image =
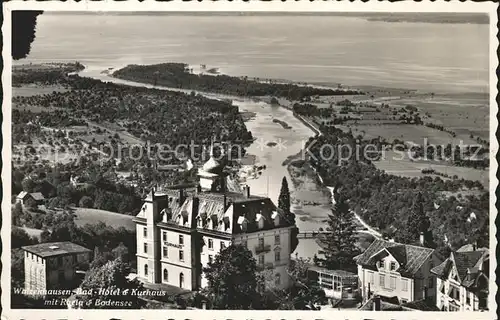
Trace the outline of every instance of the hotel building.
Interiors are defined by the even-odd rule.
[[[366,301],[375,295],[396,300],[401,304],[419,300],[423,300],[435,302],[436,280],[430,271],[435,266],[441,263],[441,261],[433,249],[377,239],[361,254],[354,258],[358,265],[358,274],[363,301]]]
[[[84,265],[90,263],[92,251],[79,245],[69,242],[55,242],[51,243],[45,243],[21,247],[24,251],[25,285],[25,289],[30,292],[37,291],[41,292],[45,290],[56,289],[71,289],[77,286],[77,281],[76,272],[79,265]]]
[[[146,283],[167,284],[190,290],[197,290],[208,285],[202,270],[221,250],[233,244],[245,245],[253,254],[260,269],[272,270],[275,287],[286,288],[290,282],[286,269],[290,261],[291,237],[291,230],[294,226],[285,220],[280,211],[269,198],[251,195],[249,187],[245,186],[242,192],[232,192],[227,189],[228,180],[223,167],[211,154],[210,158],[198,171],[199,183],[193,190],[182,186],[168,188],[160,192],[154,190],[147,196],[140,212],[134,219],[137,229],[137,269],[138,278]]]
[[[451,253],[449,258],[431,270],[432,273],[437,276],[437,285],[436,289],[437,293],[437,306],[440,310],[447,311],[475,311],[488,309],[489,277],[489,253],[488,249],[478,249],[465,247]]]

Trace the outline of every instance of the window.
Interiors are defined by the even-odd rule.
[[[264,264],[264,255],[259,255],[259,259],[257,260],[259,260],[259,264],[262,265]]]
[[[210,239],[208,241],[208,248],[211,250],[213,250],[213,241],[214,240]]]
[[[275,235],[275,245],[279,245],[280,243],[280,235],[278,234],[279,235]]]
[[[148,274],[148,264],[145,264],[144,267],[144,275],[147,276]]]
[[[280,251],[275,251],[275,261],[278,262],[280,261]]]
[[[385,275],[381,275],[383,274],[379,275],[379,283],[380,287],[385,287]]]
[[[182,245],[184,244],[184,240],[183,235],[179,235],[179,244]]]
[[[396,263],[394,262],[390,262],[390,270],[392,271],[396,270]]]
[[[147,238],[147,227],[144,227],[143,230],[143,234],[144,238]]]
[[[392,277],[391,275],[390,280],[390,288],[392,289],[396,289],[396,277]]]
[[[144,243],[143,250],[144,248],[144,253],[147,253],[148,251],[148,244],[146,243]]]
[[[213,256],[211,255],[209,255],[208,258],[209,263],[212,263],[213,261]]]
[[[165,242],[167,242],[167,233],[165,230],[162,234],[163,240]]]
[[[469,292],[466,291],[466,304],[468,305],[472,304],[470,302],[470,297]]]
[[[184,261],[184,257],[183,250],[179,250],[179,259],[180,261]]]
[[[280,285],[281,281],[281,276],[278,272],[275,276],[275,285],[278,286]]]
[[[168,271],[169,270],[165,269],[163,271],[163,280],[166,282],[168,282]]]
[[[180,273],[179,278],[179,287],[182,288],[183,288],[184,282],[184,274],[182,273]]]
[[[374,273],[372,272],[368,272],[368,282],[372,285],[374,285]]]
[[[259,238],[258,240],[259,242],[258,243],[259,247],[263,247],[264,245],[264,238]]]
[[[408,280],[406,279],[402,279],[402,291],[408,291]]]
[[[429,277],[428,280],[428,288],[430,289],[434,288],[434,282],[432,277]]]
[[[225,249],[225,244],[222,240],[220,243],[221,250]]]
[[[164,246],[166,247],[163,247],[163,257],[168,257],[168,247]]]

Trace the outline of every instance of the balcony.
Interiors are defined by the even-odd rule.
[[[265,253],[270,252],[271,250],[271,246],[269,245],[259,245],[255,247],[255,250],[256,254]]]
[[[257,265],[257,269],[258,271],[262,271],[268,269],[273,269],[274,267],[273,263],[271,262],[270,262],[263,264],[259,264]]]

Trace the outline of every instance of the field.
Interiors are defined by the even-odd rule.
[[[40,239],[40,238],[42,232],[42,230],[33,228],[26,227],[22,227],[23,230],[31,237]]]
[[[101,221],[115,228],[124,227],[129,230],[135,230],[135,224],[132,220],[133,216],[126,215],[108,211],[96,209],[86,208],[74,208],[75,222],[78,226],[83,226],[86,224],[95,224],[101,222]]]
[[[451,177],[456,175],[460,178],[463,178],[467,180],[480,181],[487,189],[489,182],[489,170],[484,170],[454,166],[442,164],[432,163],[428,161],[412,161],[407,157],[405,157],[400,161],[401,155],[391,151],[387,151],[384,159],[380,161],[374,162],[374,164],[377,168],[385,171],[389,174],[410,177],[433,176],[435,175],[425,175],[420,171],[423,169],[432,169],[440,173],[444,173]]]
[[[406,142],[411,142],[422,145],[423,145],[426,138],[428,144],[441,145],[445,146],[449,143],[459,146],[461,139],[465,145],[476,143],[468,137],[453,137],[448,133],[421,125],[402,124],[394,125],[361,124],[356,125],[352,124],[348,126],[346,125],[336,126],[339,128],[347,132],[350,128],[355,136],[361,134],[366,139],[382,137],[391,142],[395,139],[402,140]]]
[[[35,84],[31,84],[27,85],[23,85],[19,87],[13,87],[12,90],[12,96],[31,96],[49,94],[55,92],[63,92],[68,91],[67,89],[59,85],[45,85],[43,86]]]

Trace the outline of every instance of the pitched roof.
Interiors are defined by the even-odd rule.
[[[448,258],[440,264],[435,267],[431,269],[431,273],[435,274],[437,276],[442,278],[447,276],[449,271],[450,271],[452,266],[453,266],[453,262],[449,259],[451,258]]]
[[[44,200],[45,198],[42,193],[38,192],[34,192],[36,193],[30,193],[31,197],[35,200]]]
[[[454,265],[458,274],[458,279],[462,286],[469,287],[475,285],[480,275],[488,276],[481,272],[478,265],[488,254],[488,250],[477,250],[475,251],[468,251],[452,252],[449,258],[439,265],[430,270],[434,274],[442,278],[446,278]]]
[[[22,249],[42,257],[59,256],[59,255],[74,254],[78,253],[91,252],[91,250],[79,245],[75,244],[71,242],[54,242],[50,243],[44,243],[33,245],[27,246],[23,246]]]
[[[401,266],[399,272],[403,275],[407,275],[411,276],[417,273],[421,266],[430,255],[433,254],[434,250],[429,248],[421,247],[393,242],[380,239],[376,239],[371,244],[363,253],[354,258],[359,265],[375,268],[377,260],[372,258],[382,250],[385,249],[396,259]]]
[[[414,310],[400,305],[391,300],[381,296],[380,306],[380,310],[378,311],[414,311]],[[374,297],[372,297],[363,304],[359,309],[359,310],[368,311],[374,311]]]
[[[471,251],[467,252],[452,252],[451,256],[453,260],[459,276],[460,281],[464,281],[467,274],[467,268],[473,268],[479,260],[484,254],[484,251]]]
[[[427,311],[440,311],[440,309],[434,304],[429,300],[420,299],[402,304],[403,307],[409,308],[414,310]]]
[[[22,199],[28,195],[28,192],[24,191],[20,192],[17,197],[17,198]]]

